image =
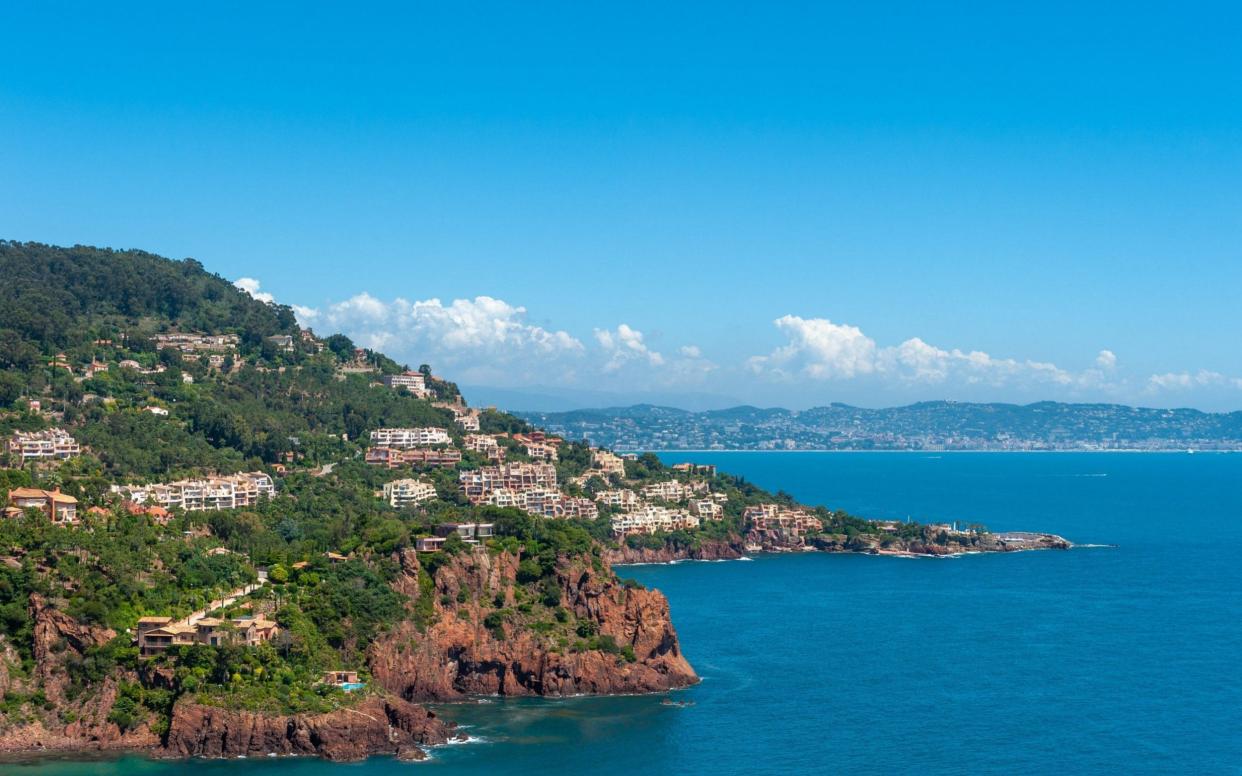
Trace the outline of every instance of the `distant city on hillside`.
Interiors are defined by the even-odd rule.
[[[515,412],[530,422],[564,436],[622,450],[983,450],[988,451],[1091,450],[1242,450],[1242,412],[1209,413],[1191,409],[1152,409],[1110,404],[1074,404],[1047,402],[1024,405],[938,401],[884,409],[865,409],[837,403],[800,411],[746,406],[700,412],[648,405],[560,412]]]

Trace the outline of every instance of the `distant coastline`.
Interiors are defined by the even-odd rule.
[[[1225,449],[1155,449],[1123,448],[1094,450],[1073,448],[1040,450],[972,449],[932,450],[910,449],[752,449],[713,449],[693,448],[639,449],[617,448],[617,453],[691,454],[705,453],[818,454],[822,453],[841,454],[914,454],[931,455],[954,454],[1001,454],[1005,455],[1020,454],[1107,454],[1114,453],[1168,455],[1207,454],[1232,454],[1242,452],[1242,447]]]
[[[516,412],[518,416],[550,432],[619,450],[840,451],[979,452],[1108,452],[1112,451],[1195,452],[1242,450],[1242,412],[1212,413],[1189,409],[1136,408],[1123,405],[1043,402],[1028,405],[963,403],[941,401],[872,410],[838,403],[804,410],[745,406],[698,412],[648,405],[554,412]]]

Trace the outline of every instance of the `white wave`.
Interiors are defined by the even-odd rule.
[[[463,745],[475,743],[488,743],[487,739],[483,737],[467,735],[464,740],[452,739],[441,746],[450,746]]]

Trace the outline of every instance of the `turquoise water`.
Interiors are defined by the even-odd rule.
[[[750,562],[687,563],[620,570],[667,593],[684,650],[705,681],[676,697],[696,702],[691,708],[661,707],[658,697],[479,703],[444,708],[480,741],[436,749],[431,763],[412,766],[381,759],[346,767],[310,761],[161,764],[137,760],[9,768],[29,776],[173,774],[387,774],[421,767],[431,773],[736,773],[867,772],[1242,773],[1242,567],[1237,558],[1242,532],[1242,455],[1034,454],[815,454],[703,453],[666,456],[717,464],[765,486],[870,516],[979,521],[998,529],[1048,529],[1076,541],[1117,547],[948,559],[912,559],[817,555],[762,557]]]

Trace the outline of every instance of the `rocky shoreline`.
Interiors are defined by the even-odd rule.
[[[808,551],[913,556],[932,556],[1070,548],[1073,544],[1054,534],[1014,533],[974,537],[973,545],[893,542],[885,546],[855,537],[820,537],[795,545],[755,545],[743,537],[701,542],[695,547],[611,548],[596,560],[562,557],[555,575],[563,607],[629,652],[625,657],[607,649],[557,649],[528,628],[506,624],[497,628],[484,626],[488,600],[512,605],[520,557],[509,553],[472,552],[456,556],[436,570],[433,590],[420,589],[421,558],[409,549],[393,556],[401,571],[391,585],[417,605],[421,596],[431,595],[434,618],[424,629],[405,619],[369,647],[366,660],[373,679],[372,693],[357,705],[319,714],[276,715],[205,705],[185,695],[174,704],[167,732],[160,736],[147,722],[126,731],[107,719],[122,682],[140,682],[148,686],[171,686],[167,670],[119,670],[105,677],[91,697],[69,698],[68,664],[115,637],[111,630],[79,623],[39,596],[31,596],[30,610],[34,620],[34,676],[12,676],[5,666],[17,658],[10,645],[0,640],[0,692],[28,692],[40,686],[47,697],[46,713],[7,727],[0,736],[0,758],[18,759],[44,755],[138,753],[157,758],[226,758],[280,756],[313,756],[343,763],[381,755],[416,761],[427,756],[424,748],[462,739],[452,724],[419,704],[462,700],[474,695],[551,697],[659,693],[696,684],[700,680],[682,653],[670,618],[668,601],[660,592],[617,581],[608,565],[741,559],[750,553]]]
[[[227,758],[269,756],[311,755],[334,761],[355,761],[378,755],[389,755],[405,760],[422,760],[427,755],[420,745],[444,744],[454,736],[454,723],[442,721],[431,711],[400,699],[368,697],[355,708],[345,708],[319,715],[266,715],[207,706],[191,702],[180,702],[176,705],[167,739],[155,753],[159,757],[180,758]]]
[[[702,561],[737,560],[758,553],[821,552],[912,557],[946,557],[967,554],[1004,553],[1039,550],[1067,550],[1073,548],[1073,543],[1054,533],[1010,532],[1004,534],[982,534],[971,544],[899,541],[887,546],[874,537],[857,537],[835,536],[816,537],[797,543],[775,543],[755,537],[732,537],[726,541],[705,541],[694,547],[669,547],[655,548],[623,546],[606,550],[605,557],[613,566],[669,563],[690,560]]]
[[[147,721],[128,731],[107,719],[123,681],[171,690],[173,679],[167,668],[118,669],[103,678],[90,696],[70,697],[68,664],[83,661],[90,649],[104,645],[117,635],[113,630],[81,624],[38,595],[33,597],[35,674],[29,677],[11,675],[6,666],[20,662],[13,648],[0,638],[0,693],[44,690],[47,700],[42,712],[0,729],[0,758],[19,759],[45,755],[137,753],[157,758],[224,758],[310,755],[334,761],[354,761],[380,755],[415,761],[427,756],[423,748],[462,739],[455,726],[419,704],[459,700],[475,695],[548,696],[661,693],[700,681],[680,649],[665,597],[658,592],[620,583],[601,559],[561,558],[556,577],[563,606],[615,649],[559,649],[522,625],[485,626],[488,604],[500,598],[513,607],[520,556],[482,551],[459,554],[437,570],[432,591],[420,588],[420,557],[410,549],[393,556],[401,571],[391,586],[408,597],[412,612],[423,596],[431,596],[433,621],[421,631],[412,619],[403,620],[366,651],[373,692],[355,705],[320,714],[268,714],[201,704],[186,693],[173,706],[167,732],[160,736]]]

